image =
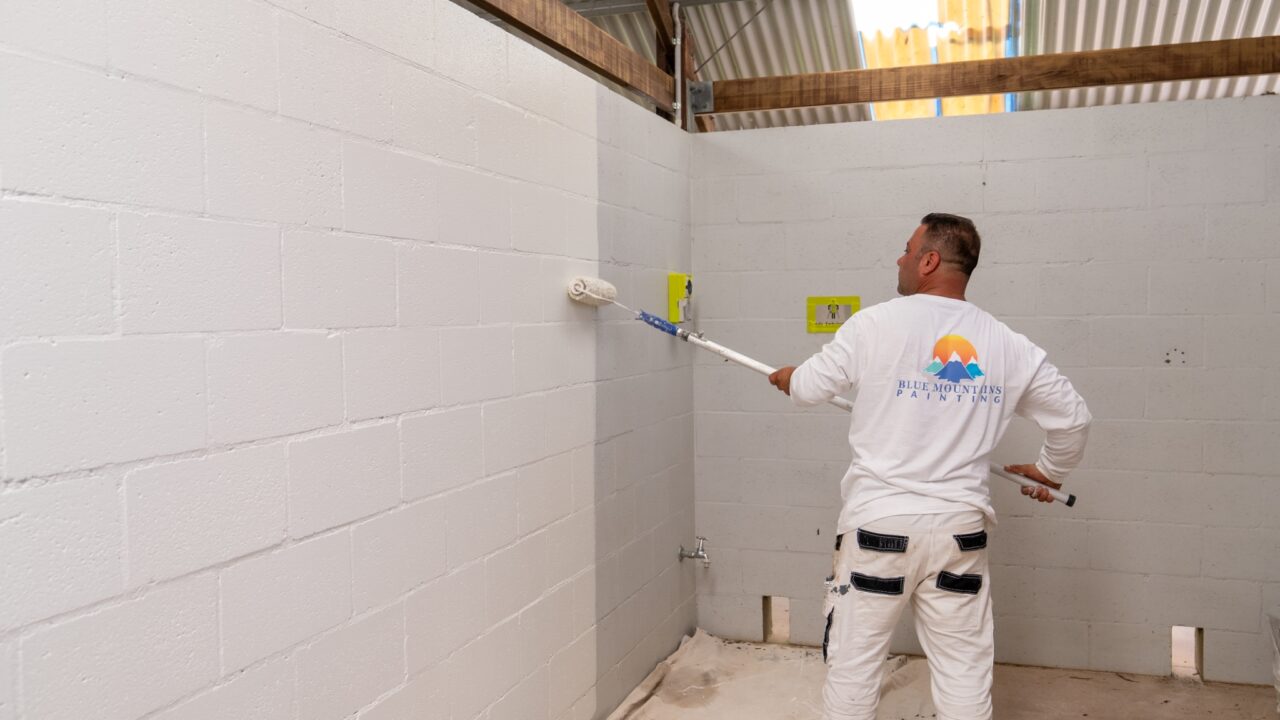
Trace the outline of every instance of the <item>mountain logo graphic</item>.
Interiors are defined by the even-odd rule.
[[[980,367],[976,350],[966,338],[955,334],[949,334],[939,339],[935,344],[933,351],[933,360],[923,371],[942,380],[953,382],[971,381],[985,374]]]

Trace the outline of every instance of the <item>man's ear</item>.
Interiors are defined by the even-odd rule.
[[[941,258],[940,253],[935,250],[927,250],[922,253],[920,264],[920,274],[925,275],[930,274],[940,266],[941,262]]]

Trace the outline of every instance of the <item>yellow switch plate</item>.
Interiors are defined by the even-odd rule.
[[[809,333],[835,333],[841,325],[860,309],[860,296],[809,296],[807,300],[807,328]]]
[[[692,280],[690,274],[680,273],[668,273],[668,320],[673,323],[682,323],[691,319],[691,308]]]

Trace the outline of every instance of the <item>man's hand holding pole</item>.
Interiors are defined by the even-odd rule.
[[[771,384],[785,394],[790,395],[790,383],[791,377],[796,368],[794,365],[780,368],[768,376],[768,379]]]
[[[1056,483],[1045,476],[1035,464],[1020,464],[1016,465],[1005,465],[1004,470],[1033,480],[1056,490],[1061,488],[1061,483]],[[1021,487],[1021,493],[1041,502],[1053,502],[1054,498],[1049,493],[1046,488],[1035,488]]]

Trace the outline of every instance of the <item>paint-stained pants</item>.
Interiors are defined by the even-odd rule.
[[[994,649],[984,515],[974,512],[884,518],[841,536],[834,557],[834,573],[828,583],[825,609],[827,627],[823,650],[829,669],[823,693],[827,720],[874,720],[890,638],[904,608],[910,603],[915,614],[917,635],[927,656],[938,720],[989,720],[992,714],[991,695]]]

